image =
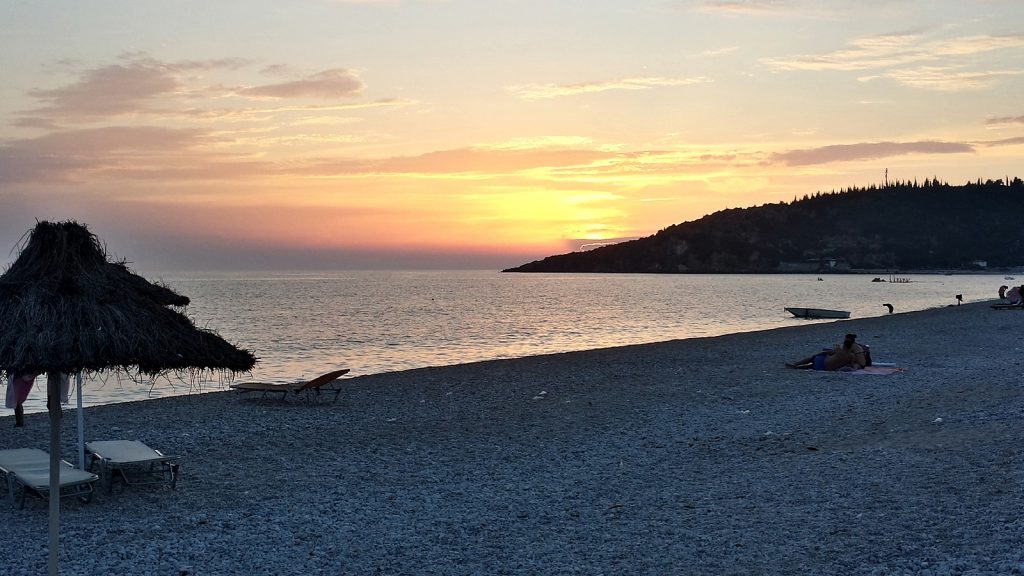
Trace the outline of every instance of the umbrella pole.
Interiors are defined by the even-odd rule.
[[[52,371],[47,373],[47,404],[50,420],[49,516],[48,575],[53,576],[58,576],[59,548],[60,472],[61,454],[60,450],[61,400],[61,373]]]
[[[82,391],[82,376],[80,372],[76,374],[77,400],[77,417],[79,460],[79,467],[82,471],[86,469],[85,461],[84,438],[83,392]]]

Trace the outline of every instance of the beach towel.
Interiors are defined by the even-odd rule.
[[[5,406],[11,410],[24,403],[32,389],[35,379],[37,375],[28,374],[17,377],[12,376],[8,376]],[[61,374],[61,404],[67,404],[69,400],[70,381],[67,374]]]
[[[905,371],[905,369],[894,366],[888,366],[872,365],[858,370],[854,370],[843,373],[869,375],[887,375]]]
[[[7,381],[6,407],[12,409],[24,403],[32,388],[34,383],[35,375],[24,375],[16,377],[10,374]]]
[[[830,374],[834,373],[839,374],[866,375],[886,375],[898,373],[905,371],[905,369],[890,363],[875,363],[873,365],[858,369],[853,369],[849,367],[845,367],[834,371],[816,371],[814,372]]]
[[[810,370],[805,371],[817,374],[840,374],[863,375],[889,375],[903,372],[906,370],[891,363],[876,363],[864,368],[854,370],[848,367],[832,371]]]

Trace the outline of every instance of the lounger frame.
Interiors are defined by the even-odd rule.
[[[246,393],[257,392],[261,393],[260,400],[266,400],[270,395],[281,394],[280,400],[285,400],[290,397],[300,398],[307,403],[312,404],[319,403],[326,393],[333,392],[332,403],[336,402],[342,391],[342,387],[338,381],[341,376],[349,372],[349,369],[342,369],[327,373],[307,382],[289,383],[285,384],[250,382],[232,384],[231,388],[242,394]]]
[[[26,499],[29,495],[46,499],[49,494],[49,454],[43,450],[22,448],[21,449],[0,450],[0,470],[7,483],[9,497],[12,504],[24,509]],[[100,478],[95,474],[77,469],[66,461],[60,460],[60,498],[76,496],[83,502],[90,502],[94,491],[93,484]]]
[[[153,484],[164,484],[175,490],[179,474],[181,456],[165,454],[137,441],[115,440],[113,441],[99,441],[86,443],[86,449],[90,457],[90,469],[96,471],[106,484],[108,493],[112,492],[115,483],[119,480],[123,487]],[[125,449],[129,451],[126,456]]]

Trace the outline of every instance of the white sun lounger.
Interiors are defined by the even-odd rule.
[[[44,497],[49,494],[50,466],[50,455],[43,450],[30,448],[0,450],[0,472],[4,475],[8,485],[8,491],[12,504],[17,503],[16,488],[21,485],[21,506],[24,506],[25,497],[30,494]],[[90,501],[93,491],[93,483],[99,479],[97,475],[76,468],[61,459],[59,472],[61,497],[70,496],[78,496],[85,502]]]
[[[92,458],[90,468],[98,467],[100,475],[107,482],[108,491],[112,491],[115,476],[123,481],[125,485],[154,484],[167,484],[170,488],[175,489],[180,466],[179,461],[181,457],[176,455],[166,455],[159,451],[151,448],[142,442],[131,440],[90,441],[84,445]]]

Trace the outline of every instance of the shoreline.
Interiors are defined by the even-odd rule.
[[[1019,311],[996,311],[984,303],[724,335],[368,375],[343,380],[345,391],[334,405],[309,406],[239,398],[233,392],[213,392],[85,408],[86,440],[135,439],[184,458],[177,491],[145,486],[110,495],[101,490],[91,503],[62,502],[62,573],[231,574],[452,574],[615,573],[648,574],[810,574],[953,573],[1004,574],[1024,571],[1024,448],[1024,395],[1020,382]],[[31,499],[22,511],[3,505],[10,536],[0,547],[0,562],[15,574],[38,574],[45,563],[45,503]],[[906,372],[880,376],[789,370],[782,365],[841,339],[849,331],[871,346],[875,362],[894,362]],[[35,416],[20,430],[9,416],[0,417],[0,448],[46,447],[47,418]],[[65,410],[64,459],[76,460],[74,410]]]

